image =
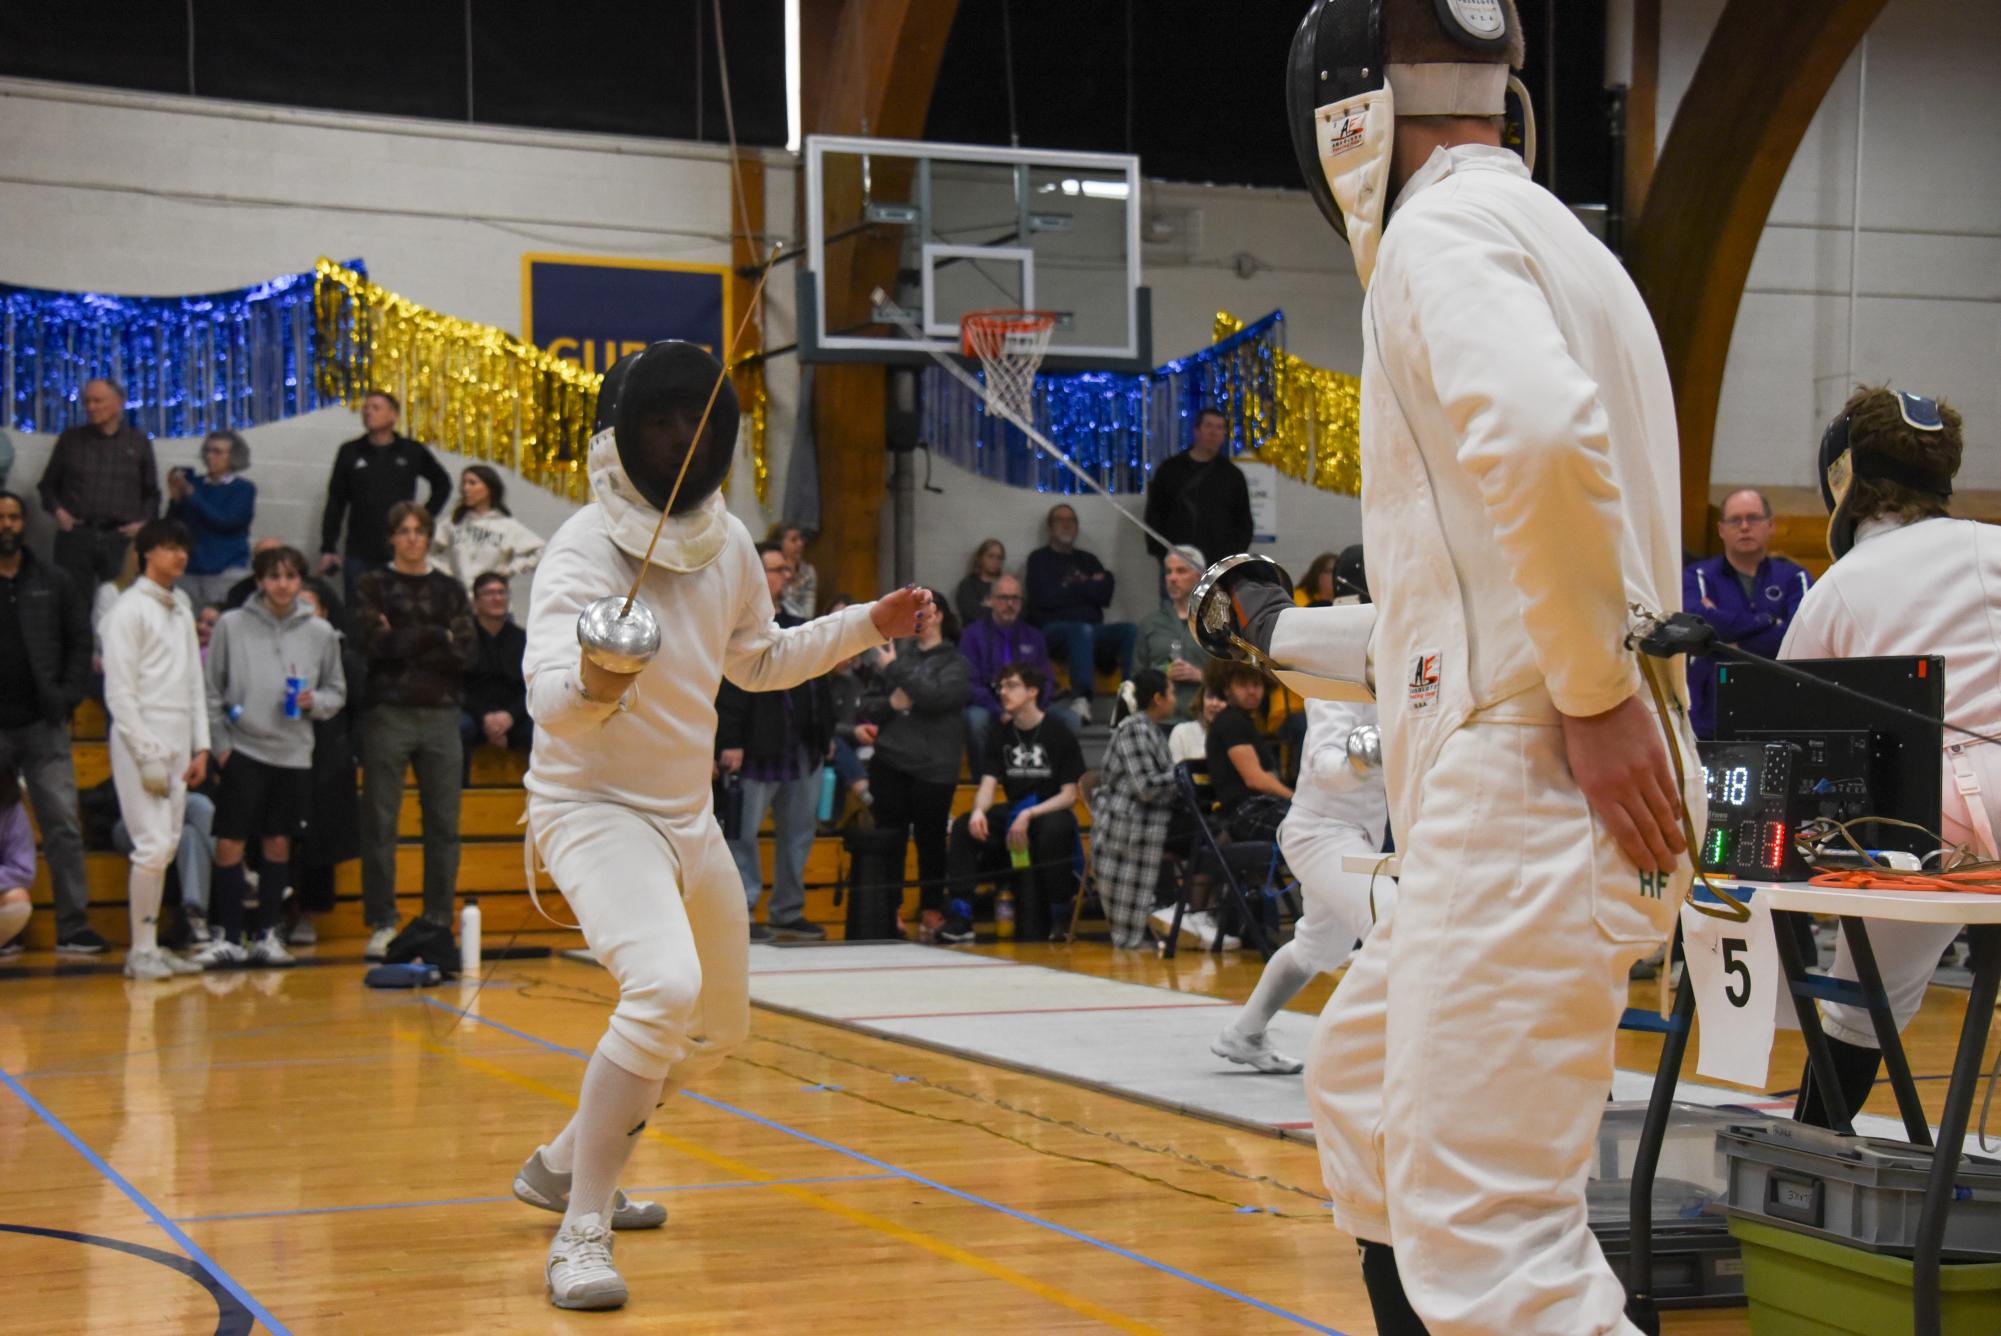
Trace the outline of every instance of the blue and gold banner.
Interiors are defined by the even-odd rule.
[[[567,255],[526,254],[523,258],[523,337],[532,344],[576,364],[587,373],[600,374],[622,356],[665,338],[695,342],[720,357],[727,343],[729,270],[725,267]]]

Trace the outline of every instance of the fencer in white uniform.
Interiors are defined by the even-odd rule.
[[[1680,671],[1658,674],[1665,720],[1626,641],[1632,604],[1667,613],[1680,604],[1679,455],[1669,374],[1648,310],[1619,261],[1498,142],[1504,83],[1521,53],[1513,5],[1395,0],[1319,0],[1301,25],[1289,69],[1290,116],[1310,191],[1347,238],[1366,290],[1361,401],[1362,511],[1374,606],[1282,609],[1253,598],[1238,605],[1244,634],[1313,696],[1307,675],[1376,684],[1390,818],[1403,854],[1397,911],[1373,931],[1320,1018],[1305,1082],[1336,1222],[1365,1242],[1363,1267],[1380,1330],[1561,1336],[1630,1331],[1623,1288],[1589,1230],[1585,1197],[1631,962],[1665,939],[1692,874],[1680,825],[1703,797]],[[1677,785],[1664,727],[1687,763]]]
[[[200,649],[189,598],[174,585],[184,572],[192,539],[178,520],[154,520],[141,527],[133,541],[142,573],[117,599],[100,624],[111,772],[122,816],[132,840],[128,893],[132,938],[124,973],[138,980],[157,980],[202,969],[158,945],[157,928],[166,872],[178,850],[189,788],[204,779],[210,740]]]
[[[668,402],[667,420],[685,409],[678,452],[670,446],[651,462],[648,484],[639,483],[618,447],[627,419],[593,439],[588,462],[593,501],[567,520],[546,547],[533,584],[523,671],[536,739],[527,776],[529,841],[575,913],[592,953],[618,982],[619,1000],[585,1074],[579,1110],[560,1136],[531,1155],[515,1181],[517,1197],[566,1214],[545,1269],[552,1302],[567,1308],[615,1308],[628,1294],[612,1262],[610,1229],[659,1225],[666,1213],[614,1190],[632,1143],[658,1103],[718,1064],[748,1034],[748,921],[741,881],[714,814],[711,797],[716,693],[723,677],[752,692],[792,687],[913,629],[924,597],[910,590],[788,629],[779,629],[754,541],[717,492],[736,438],[735,395],[727,393],[697,450],[715,452],[693,470],[668,518],[636,596],[663,629],[662,650],[635,676],[594,691],[579,652],[579,615],[591,602],[627,589],[641,565],[692,426],[716,372],[714,358],[683,355],[689,344],[662,344],[632,357],[666,359],[667,373],[643,385],[653,364],[641,359],[603,399],[658,393]]]
[[[1211,1044],[1215,1055],[1271,1073],[1296,1073],[1302,1062],[1272,1048],[1266,1032],[1272,1018],[1317,975],[1337,970],[1348,961],[1379,919],[1387,917],[1395,902],[1396,884],[1391,877],[1344,870],[1344,856],[1380,854],[1387,824],[1387,802],[1382,778],[1376,707],[1368,702],[1307,700],[1307,724],[1292,804],[1278,831],[1278,846],[1301,891],[1302,911],[1290,939],[1267,961],[1250,998]]]
[[[1830,428],[1821,463],[1853,491],[1831,501],[1830,548],[1838,560],[1803,599],[1779,651],[1780,659],[1943,655],[1946,722],[2001,737],[2001,529],[1945,515],[1962,452],[1961,420],[1951,407],[1881,388],[1858,391]],[[1943,740],[1941,832],[1949,845],[1970,847],[1985,858],[1996,858],[1995,832],[2001,829],[2001,747],[1946,729]],[[1899,1031],[1915,1016],[1942,953],[1962,925],[1870,922],[1869,938]],[[1849,1113],[1855,1113],[1871,1089],[1881,1061],[1876,1035],[1865,1007],[1822,1001],[1821,1012]],[[1807,1076],[1802,1085],[1800,1116],[1823,1126],[1831,1121]],[[1841,979],[1856,978],[1846,934],[1840,936],[1833,973]]]

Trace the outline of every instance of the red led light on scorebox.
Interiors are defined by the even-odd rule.
[[[1783,863],[1786,829],[1782,823],[1768,823],[1765,832],[1764,866],[1771,869],[1779,868]]]

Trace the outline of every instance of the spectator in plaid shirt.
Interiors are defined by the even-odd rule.
[[[1094,822],[1093,865],[1098,892],[1111,926],[1111,940],[1116,947],[1137,948],[1147,945],[1146,922],[1154,904],[1170,822],[1177,799],[1175,769],[1161,726],[1175,713],[1176,699],[1161,671],[1143,668],[1121,687],[1120,700],[1127,713],[1114,731],[1092,803]]]

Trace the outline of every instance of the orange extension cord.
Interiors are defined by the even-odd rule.
[[[1809,879],[1813,886],[1900,891],[1943,891],[2001,895],[2001,874],[1990,868],[1985,870],[1933,873],[1912,873],[1858,869],[1821,872]]]

